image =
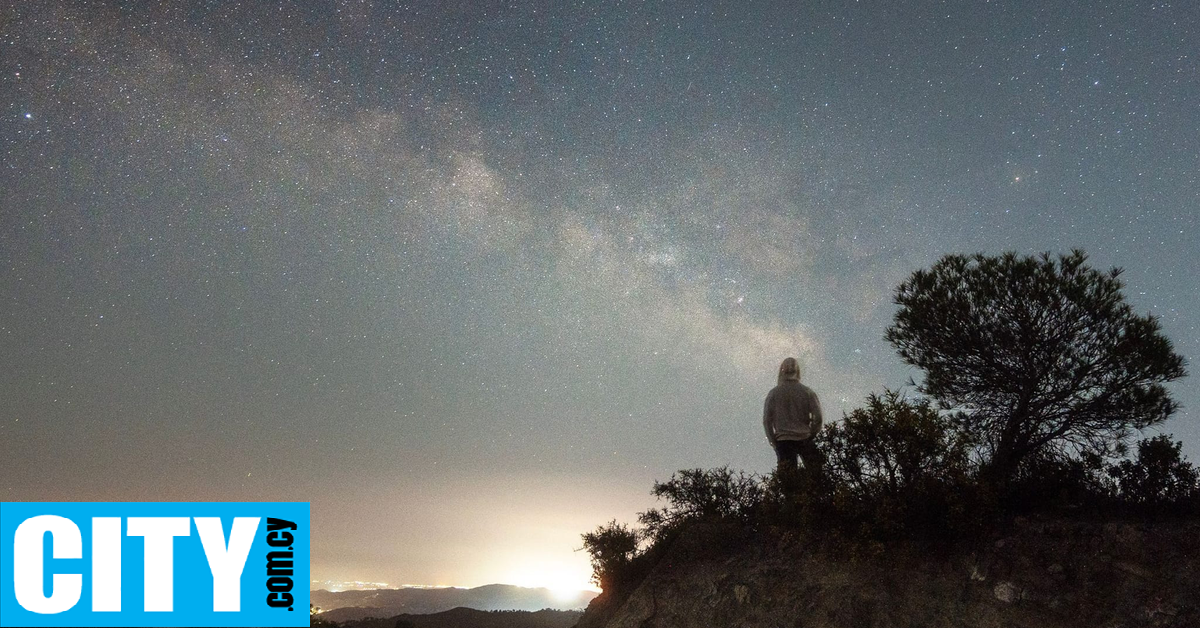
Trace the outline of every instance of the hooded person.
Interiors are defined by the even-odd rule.
[[[822,411],[817,394],[810,388],[800,382],[800,369],[796,358],[788,357],[780,364],[777,385],[768,392],[764,405],[763,425],[768,440],[776,452],[779,475],[796,473],[797,467],[797,456],[801,459],[808,474],[815,478],[819,476],[825,458],[815,445],[813,438],[821,429],[823,422]]]

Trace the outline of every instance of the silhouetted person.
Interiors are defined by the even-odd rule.
[[[823,421],[821,408],[817,393],[800,382],[800,370],[796,358],[788,357],[780,364],[777,384],[768,394],[764,404],[763,423],[766,435],[777,455],[778,474],[783,480],[797,473],[797,455],[803,461],[806,472],[814,480],[819,478],[825,458],[813,442],[813,438],[821,428]]]

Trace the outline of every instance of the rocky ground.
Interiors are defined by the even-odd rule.
[[[833,545],[808,543],[794,532],[776,529],[759,532],[747,541],[726,545],[720,532],[697,530],[685,531],[639,585],[620,599],[605,594],[593,601],[576,628],[777,627],[833,628],[936,627],[972,628],[1053,627],[1128,628],[1141,626],[1200,627],[1200,521],[1100,522],[1052,518],[1020,518],[1004,530],[978,542],[916,551],[890,548],[839,549]]]

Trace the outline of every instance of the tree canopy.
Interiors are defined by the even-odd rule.
[[[1087,266],[1084,252],[1076,250],[1066,256],[946,255],[929,269],[917,271],[897,288],[894,301],[900,307],[885,335],[904,361],[926,372],[918,390],[938,401],[943,408],[961,411],[965,425],[985,446],[988,473],[1000,483],[1011,477],[1031,455],[1068,455],[1085,451],[1109,454],[1123,445],[1133,431],[1161,423],[1178,408],[1163,384],[1186,375],[1183,358],[1175,352],[1154,316],[1136,314],[1122,295],[1121,269],[1102,272]]]

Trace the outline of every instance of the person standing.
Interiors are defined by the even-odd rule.
[[[767,438],[776,453],[779,476],[794,474],[797,470],[797,456],[802,460],[807,474],[815,480],[820,476],[825,458],[812,440],[822,427],[823,421],[821,406],[817,395],[812,389],[800,382],[800,369],[796,358],[788,357],[780,364],[777,385],[768,392],[764,405],[763,423]]]

